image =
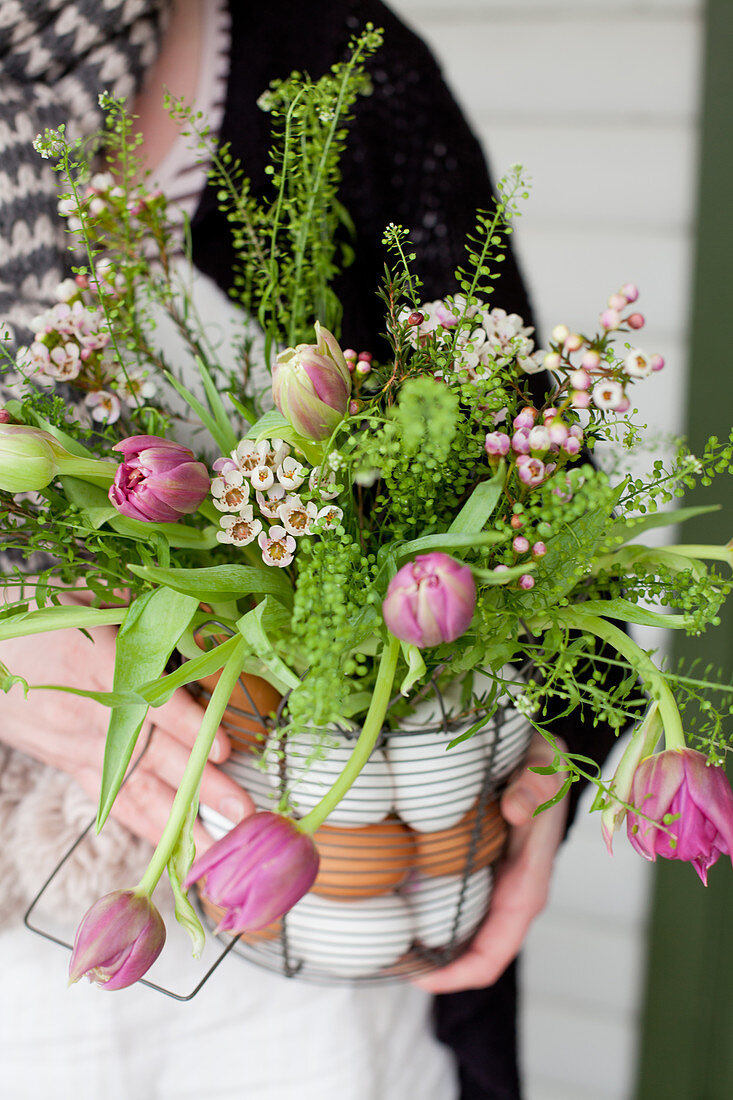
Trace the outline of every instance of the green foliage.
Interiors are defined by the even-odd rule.
[[[353,225],[338,198],[341,160],[348,136],[348,127],[356,99],[371,90],[363,63],[381,46],[382,33],[370,25],[351,41],[348,59],[318,79],[297,71],[284,80],[275,80],[260,98],[259,106],[270,115],[272,139],[268,168],[269,186],[263,195],[255,195],[244,168],[225,146],[211,150],[200,118],[179,101],[171,104],[173,115],[187,125],[211,154],[211,177],[218,189],[218,199],[230,222],[237,261],[234,280],[236,296],[246,310],[256,317],[268,336],[269,346],[293,345],[310,339],[314,319],[338,333],[342,308],[331,287],[337,273],[353,259],[347,241]]]

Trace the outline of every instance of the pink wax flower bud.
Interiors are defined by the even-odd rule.
[[[316,322],[315,328],[317,343],[312,345],[302,344],[287,349],[278,355],[273,370],[273,399],[280,412],[301,435],[308,439],[316,441],[327,439],[346,415],[352,388],[351,373],[340,347],[334,336]],[[360,353],[357,363],[369,363],[363,356],[369,353]]]
[[[651,357],[651,362],[652,370],[656,372],[662,370],[665,365],[665,361],[664,357],[658,354],[656,354]]]
[[[195,512],[210,490],[210,479],[205,465],[195,460],[193,452],[178,443],[154,436],[141,435],[126,438],[112,448],[123,453],[123,462],[118,468],[109,491],[109,500],[122,515],[142,521],[160,523],[178,521],[182,515]]]
[[[639,292],[637,286],[634,284],[629,282],[624,284],[620,289],[620,293],[624,296],[629,304],[633,303],[638,297]]]
[[[165,924],[147,894],[140,894],[133,890],[119,890],[106,895],[97,901],[86,913],[77,930],[69,970],[70,983],[75,983],[85,976],[105,990],[116,990],[132,985],[148,971],[162,950],[166,937]]]
[[[525,428],[521,428],[514,432],[511,441],[511,448],[518,454],[528,454],[530,450],[529,434],[529,430]]]
[[[618,312],[620,312],[628,305],[628,300],[624,294],[619,292],[610,296],[607,303],[609,308]]]
[[[600,322],[603,328],[607,330],[617,329],[619,326],[621,321],[619,312],[610,308],[603,311],[600,316]]]
[[[299,901],[311,888],[318,872],[319,858],[315,844],[310,836],[300,831],[291,819],[271,811],[261,811],[243,820],[194,862],[183,886],[187,888],[200,878],[205,878],[204,892],[211,901],[226,910],[216,930],[238,933],[262,928],[281,917]]]
[[[518,475],[522,483],[530,487],[534,487],[542,483],[547,475],[547,470],[545,465],[539,458],[526,455],[520,455],[516,463]]]
[[[529,431],[528,439],[531,451],[544,453],[550,448],[552,441],[548,429],[542,426],[536,426]]]
[[[585,353],[581,361],[581,366],[584,370],[589,371],[597,370],[601,363],[601,356],[596,350],[590,350]]]
[[[722,854],[733,854],[733,793],[723,768],[708,765],[705,755],[689,748],[667,750],[644,758],[634,773],[629,800],[640,813],[629,812],[627,816],[627,831],[632,846],[646,859],[654,861],[659,854],[664,858],[691,862],[703,882],[707,886],[707,871]]]
[[[558,446],[563,444],[567,441],[569,434],[567,425],[562,420],[559,419],[547,422],[547,431],[551,445]]]
[[[521,590],[526,591],[531,590],[535,584],[534,578],[529,574],[525,574],[520,577],[518,583]]]
[[[579,440],[573,436],[569,436],[562,444],[562,450],[569,456],[573,457],[579,454],[581,448],[581,444]]]
[[[632,313],[626,320],[626,324],[631,328],[637,330],[645,326],[645,317],[640,313]]]
[[[568,336],[565,342],[564,349],[567,352],[573,352],[577,351],[582,347],[584,342],[582,336],[577,333],[571,332]]]
[[[583,369],[579,369],[571,372],[569,376],[569,380],[572,387],[576,390],[586,390],[590,388],[591,382],[591,377],[587,370]]]
[[[529,551],[530,545],[529,540],[524,536],[517,535],[512,542],[512,546],[515,553],[520,554],[524,554]]]
[[[520,411],[513,421],[513,426],[515,430],[530,429],[535,425],[536,411],[533,407],[526,407]]]
[[[438,551],[420,555],[400,569],[390,582],[382,608],[385,622],[389,630],[398,638],[422,649],[453,641],[465,632],[471,624],[476,601],[475,583],[470,568],[447,555]]]
[[[487,434],[485,440],[485,450],[489,456],[503,456],[507,454],[510,448],[510,441],[509,436],[504,433],[494,431]]]

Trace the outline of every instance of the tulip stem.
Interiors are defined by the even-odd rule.
[[[168,863],[178,840],[193,800],[197,797],[203,771],[222,718],[242,670],[248,643],[240,637],[223,669],[209,701],[180,784],[174,800],[166,826],[149,864],[137,887],[137,891],[151,895]]]
[[[584,613],[581,605],[571,608],[563,608],[559,621],[566,626],[593,634],[610,645],[625,658],[642,679],[650,694],[657,702],[664,729],[665,744],[668,749],[680,749],[686,747],[681,718],[674,696],[663,675],[646,652],[622,630],[601,617]]]
[[[311,835],[319,828],[350,788],[360,773],[371,753],[381,731],[391,695],[400,649],[400,641],[390,634],[388,642],[383,648],[376,680],[368,712],[353,750],[344,769],[330,790],[296,826],[301,832]]]
[[[70,476],[85,480],[90,480],[96,483],[102,482],[110,486],[114,479],[118,466],[103,460],[89,459],[70,455],[58,459],[58,465],[59,473],[63,476]]]

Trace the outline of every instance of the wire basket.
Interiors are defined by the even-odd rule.
[[[481,707],[460,711],[458,686],[441,694],[436,687],[396,729],[385,729],[360,777],[314,837],[321,859],[319,874],[310,892],[285,917],[261,931],[240,935],[233,952],[287,976],[326,982],[394,980],[445,965],[464,950],[487,914],[493,887],[494,867],[503,851],[507,830],[499,811],[499,796],[506,780],[525,757],[532,731],[526,719],[506,701],[477,733],[447,749],[447,745],[481,721]],[[261,688],[243,680],[224,722],[235,750],[222,768],[248,791],[259,809],[275,809],[285,794],[294,815],[305,815],[330,788],[351,753],[356,734],[336,730],[324,745],[307,731],[279,742],[274,720],[266,718],[256,698]],[[202,805],[201,818],[215,838],[223,835],[232,824]],[[201,894],[201,911],[213,930],[222,911]]]

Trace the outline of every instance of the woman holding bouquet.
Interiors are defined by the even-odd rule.
[[[343,55],[349,36],[370,21],[385,28],[385,46],[371,66],[373,94],[359,102],[343,170],[342,199],[353,220],[356,262],[341,275],[335,288],[344,308],[343,334],[354,347],[377,349],[382,315],[375,291],[384,264],[379,242],[388,221],[412,227],[425,299],[450,290],[477,207],[487,207],[492,185],[480,150],[426,47],[377,0],[279,0],[259,6],[212,0],[181,0],[171,10],[154,0],[123,4],[41,3],[28,16],[14,0],[4,0],[0,47],[6,163],[13,176],[4,201],[0,314],[14,323],[18,339],[64,275],[63,239],[54,229],[55,181],[29,145],[36,133],[62,122],[90,134],[100,123],[96,96],[110,84],[117,93],[134,94],[152,176],[171,200],[190,215],[194,263],[224,293],[231,287],[235,257],[229,226],[206,179],[162,107],[162,86],[204,111],[215,130],[245,167],[255,190],[265,188],[269,122],[255,104],[271,80],[303,67],[318,76]],[[486,924],[465,956],[412,987],[318,989],[229,965],[191,1005],[171,1008],[140,990],[130,997],[158,1048],[141,1070],[149,1100],[161,1100],[197,1078],[185,1055],[190,1030],[204,1030],[207,1047],[195,1056],[209,1080],[201,1096],[260,1095],[286,1100],[298,1082],[299,1095],[321,1095],[329,1085],[347,1100],[400,1100],[416,1089],[429,1100],[517,1097],[514,957],[545,899],[554,855],[565,828],[565,803],[532,820],[532,811],[554,793],[557,779],[525,771],[506,789],[501,810],[513,828],[505,868]],[[2,738],[21,753],[74,776],[92,798],[97,794],[106,712],[87,700],[75,700],[60,714],[55,696],[39,692],[26,702],[17,688],[2,699]],[[154,842],[162,828],[200,713],[185,693],[158,711],[151,747],[115,806],[118,817],[133,833]],[[16,644],[6,659],[14,673],[58,683],[80,684],[79,667],[90,666],[100,689],[111,685],[113,636],[101,629],[93,647],[80,637],[60,646],[58,636]],[[251,800],[215,766],[227,757],[228,743],[222,730],[206,772],[201,800],[234,821],[250,814]],[[497,288],[497,303],[531,321],[529,303],[511,252]],[[116,1005],[100,1010],[94,997],[95,1031],[107,1058],[121,1029],[139,1030]],[[23,755],[5,753],[4,830],[12,836],[16,801],[12,785],[23,770]],[[246,1065],[220,1054],[222,1039],[245,1036]],[[437,1033],[455,1052],[456,1066],[429,1034],[430,998],[434,992]],[[4,1060],[30,1049],[8,1030]],[[572,748],[582,742],[583,731],[566,722],[560,731]],[[595,728],[592,743],[603,757],[613,734]],[[119,1061],[117,1077],[137,1070],[135,1053]],[[547,762],[548,750],[538,742],[528,764]],[[323,1022],[316,1036],[305,1026],[306,1014]],[[199,824],[196,845],[203,850],[211,841]],[[216,999],[226,981],[226,1012]],[[35,941],[24,939],[23,952],[37,950]],[[63,1043],[55,1055],[63,1063]]]

